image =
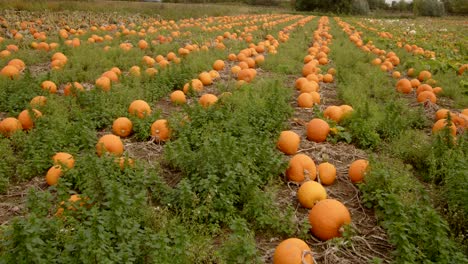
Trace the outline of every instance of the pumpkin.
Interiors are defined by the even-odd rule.
[[[209,85],[211,85],[213,82],[211,75],[207,72],[203,72],[199,74],[199,79],[202,83],[204,86]]]
[[[151,108],[148,103],[143,100],[134,100],[130,105],[128,109],[129,113],[138,117],[139,118],[143,118],[150,115],[152,111]]]
[[[300,92],[303,93],[317,92],[319,90],[319,86],[317,82],[313,81],[308,81],[306,78],[307,82],[303,83],[300,89]]]
[[[317,92],[310,92],[310,94],[311,94],[313,98],[313,102],[316,104],[320,104],[321,97],[319,93]]]
[[[325,189],[320,183],[313,181],[307,181],[302,184],[297,193],[297,196],[300,203],[303,207],[308,208],[313,208],[313,207],[318,201],[323,200],[327,198],[327,194]]]
[[[199,100],[199,103],[202,107],[207,108],[212,105],[213,105],[217,102],[218,98],[218,97],[212,94],[205,94],[201,96]]]
[[[15,79],[19,77],[20,72],[17,67],[10,65],[6,65],[8,66],[3,67],[0,72],[0,76],[3,76],[11,79]]]
[[[57,184],[59,179],[62,175],[63,173],[61,167],[62,166],[56,165],[54,166],[53,166],[47,171],[45,179],[47,184],[50,186],[55,185]]]
[[[125,117],[120,117],[113,121],[112,130],[115,135],[122,137],[126,137],[130,135],[132,131],[133,125],[131,120]]]
[[[443,92],[443,89],[440,87],[434,87],[432,91],[435,93],[433,94],[437,94],[436,95]]]
[[[323,185],[329,185],[333,184],[336,178],[336,169],[334,165],[330,163],[326,162],[319,164],[317,168],[318,172],[319,182]]]
[[[54,165],[62,166],[63,165],[70,169],[74,167],[75,161],[72,155],[68,153],[64,152],[57,152],[52,158]]]
[[[109,91],[111,88],[111,81],[108,77],[104,76],[100,76],[95,82],[95,86],[98,88],[102,89],[104,91]]]
[[[422,82],[423,81],[427,81],[425,80],[431,79],[432,76],[430,72],[426,70],[424,70],[420,72],[418,76],[418,80]]]
[[[251,69],[247,68],[248,69],[241,69],[237,74],[237,78],[238,80],[242,80],[248,83],[249,83],[254,79],[256,75],[256,71],[255,69]]]
[[[6,137],[9,137],[15,133],[15,132],[23,129],[22,126],[21,122],[17,119],[13,117],[9,117],[7,118],[6,118],[0,122],[0,133]]]
[[[421,85],[420,81],[417,79],[413,79],[409,82],[411,82],[412,88],[416,88]]]
[[[186,97],[183,91],[178,90],[171,93],[170,98],[171,102],[175,104],[185,104],[186,102]]]
[[[183,88],[183,92],[186,94],[191,90],[198,92],[202,91],[204,87],[203,83],[198,79],[192,79],[191,82],[185,84]]]
[[[297,99],[298,106],[304,108],[309,108],[313,107],[314,103],[314,97],[309,93],[303,93],[299,95]]]
[[[225,65],[224,61],[222,60],[216,60],[213,65],[213,69],[217,71],[220,71],[224,69]]]
[[[451,114],[450,110],[442,108],[443,109],[440,109],[436,112],[435,116],[436,120],[441,120],[439,119],[447,118],[449,114],[450,115],[452,116],[450,117],[453,117],[452,112]]]
[[[430,102],[435,104],[437,100],[436,96],[435,95],[432,91],[422,91],[417,97],[417,101],[421,103],[423,103],[427,101],[431,101]]]
[[[350,179],[353,183],[360,182],[363,180],[368,167],[368,161],[366,160],[361,159],[354,161],[350,166],[348,172]]]
[[[159,119],[161,120],[156,120],[151,126],[151,133],[152,137],[154,137],[156,141],[165,141],[169,139],[170,137],[171,132],[168,126],[168,123],[166,119]]]
[[[119,81],[119,77],[116,72],[110,70],[105,72],[100,76],[102,77],[106,77],[110,79],[112,83],[118,83]]]
[[[399,71],[395,71],[392,73],[392,77],[395,79],[399,79],[401,77],[401,73]]]
[[[88,200],[88,196],[83,199],[78,195],[80,194],[72,194],[68,200],[69,205],[70,204],[66,209],[70,210],[71,211],[75,211],[77,210],[77,206],[79,206],[81,207],[85,205],[87,200]],[[63,201],[62,201],[56,213],[55,212],[55,216],[61,216],[65,210],[63,206],[64,206],[65,202]],[[90,206],[89,204],[88,208]]]
[[[307,81],[308,83],[308,79],[305,78],[305,77],[301,77],[297,79],[296,78],[295,84],[295,88],[299,90],[301,90],[303,86]]]
[[[25,63],[22,60],[18,59],[13,59],[9,61],[7,65],[14,66],[20,71],[24,70],[26,67]]]
[[[343,113],[342,115],[342,119],[350,116],[354,110],[350,105],[342,105],[338,107],[342,108],[341,109]]]
[[[407,94],[411,92],[413,88],[412,87],[411,81],[410,81],[407,79],[400,79],[396,84],[396,88],[398,92],[402,93]]]
[[[417,87],[416,92],[417,96],[418,95],[422,92],[424,91],[428,91],[433,92],[433,88],[430,85],[426,84],[421,84],[421,85]]]
[[[334,75],[329,74],[328,72],[327,74],[323,75],[323,82],[326,83],[332,83],[334,79],[333,76]]]
[[[338,123],[340,122],[343,116],[343,112],[341,108],[338,106],[328,106],[323,113],[325,117],[333,120]]]
[[[50,92],[51,93],[56,93],[57,91],[57,87],[55,83],[51,81],[44,81],[43,83],[42,81],[41,87],[42,89]]]
[[[135,165],[135,161],[133,159],[124,157],[120,157],[115,160],[115,161],[119,166],[121,170],[124,170],[127,166],[131,168],[133,168]]]
[[[433,126],[432,131],[433,135],[434,134],[440,131],[446,127],[447,125],[448,127],[447,120],[444,118],[437,120]],[[450,129],[450,133],[454,136],[456,135],[456,125],[452,122],[449,128]]]
[[[297,238],[290,238],[281,242],[275,249],[273,257],[273,264],[315,264],[313,259],[312,254],[310,247],[302,240]]]
[[[327,122],[323,120],[318,118],[313,118],[307,125],[307,138],[310,140],[317,142],[321,142],[325,141],[330,131],[330,127]]]
[[[83,92],[84,91],[84,87],[79,83],[77,82],[73,82],[73,85],[72,83],[68,83],[64,88],[64,95],[66,96],[73,95],[71,96],[76,96],[77,92],[76,94],[77,91]]]
[[[286,175],[289,181],[302,182],[307,179],[311,180],[315,180],[316,176],[316,167],[314,161],[308,156],[304,154],[300,153],[291,158],[289,162],[289,165],[286,171]]]
[[[31,100],[29,104],[31,107],[35,107],[44,106],[46,104],[47,100],[48,99],[44,96],[37,96],[35,97]]]
[[[300,139],[299,135],[292,131],[282,131],[277,142],[277,146],[280,151],[288,155],[291,155],[296,153],[299,147]]]
[[[108,134],[103,136],[102,136],[97,143],[96,146],[97,155],[100,156],[106,153],[117,156],[121,156],[123,154],[124,148],[123,144],[119,136]]]
[[[32,128],[34,126],[34,122],[32,118],[31,119],[31,114],[29,110],[24,110],[19,114],[18,118],[24,130],[28,130]],[[42,115],[43,114],[39,111],[35,109],[32,109],[33,114],[35,118],[41,117]]]
[[[325,241],[335,237],[340,237],[343,231],[343,225],[349,224],[351,221],[351,217],[348,209],[340,202],[334,199],[324,199],[315,204],[315,206],[310,210],[309,215],[309,221],[312,227],[312,234],[321,240]]]

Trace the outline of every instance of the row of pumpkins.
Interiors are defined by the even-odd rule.
[[[297,192],[297,197],[301,206],[310,209],[308,217],[313,235],[321,240],[325,241],[335,237],[340,237],[344,230],[343,226],[351,223],[351,214],[344,204],[335,199],[327,199],[327,193],[324,187],[333,184],[336,178],[336,169],[334,165],[328,162],[324,162],[316,166],[315,162],[307,154],[298,153],[301,137],[293,131],[283,131],[280,135],[277,144],[278,149],[287,155],[295,155],[290,159],[286,174],[288,181],[295,182],[301,184]],[[299,108],[309,108],[316,104],[320,104],[319,81],[327,83],[333,82],[334,69],[328,71],[327,75],[321,75],[318,66],[328,64],[327,56],[332,36],[328,32],[328,17],[322,17],[319,21],[318,29],[314,33],[314,43],[308,50],[308,55],[304,58],[303,77],[297,79],[295,85],[300,93],[297,100]],[[290,238],[281,242],[275,249],[273,260],[273,264],[287,264],[314,263],[312,251],[308,245],[303,240],[296,238]],[[324,142],[330,132],[330,126],[324,119],[314,118],[307,123],[307,139],[316,142]],[[350,166],[348,174],[353,183],[362,181],[367,170],[368,160],[355,160]],[[341,106],[330,106],[325,109],[324,116],[338,123],[353,110],[351,106],[343,105]]]

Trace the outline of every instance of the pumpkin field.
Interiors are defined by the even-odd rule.
[[[9,9],[0,10],[0,263],[328,263],[468,263],[468,50],[466,17],[424,18],[373,18],[279,11],[273,8],[204,10],[177,12],[178,3],[155,13],[67,10],[28,11]]]

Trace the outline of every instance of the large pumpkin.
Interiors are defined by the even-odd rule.
[[[326,199],[320,201],[310,210],[309,215],[309,221],[312,227],[312,231],[313,235],[320,239],[324,241],[336,237],[340,237],[343,230],[342,229],[343,226],[351,222],[351,217],[349,212],[347,208],[340,202],[336,200],[332,199]]]
[[[98,156],[100,156],[106,152],[113,155],[117,156],[121,156],[123,154],[124,148],[123,144],[119,136],[108,134],[101,137],[96,145],[96,149]]]
[[[158,141],[165,141],[169,139],[170,137],[170,132],[171,132],[168,126],[168,123],[166,119],[159,119],[161,120],[157,120],[152,124],[151,129],[151,135]]]
[[[323,200],[327,198],[327,193],[324,187],[319,183],[315,181],[307,181],[302,184],[297,193],[297,196],[300,203],[303,207],[308,208],[313,208],[314,205],[319,201]]]
[[[135,115],[140,118],[143,118],[151,114],[151,108],[148,103],[143,100],[136,100],[132,102],[129,107],[128,110],[131,115]]]

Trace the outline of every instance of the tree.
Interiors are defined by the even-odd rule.
[[[413,5],[413,11],[415,15],[428,16],[441,16],[445,15],[445,11],[443,3],[437,0],[414,0]]]
[[[358,14],[366,14],[369,10],[369,6],[367,0],[296,0],[296,10],[301,11],[312,11],[331,12],[340,14],[344,13],[345,14],[357,13]]]

